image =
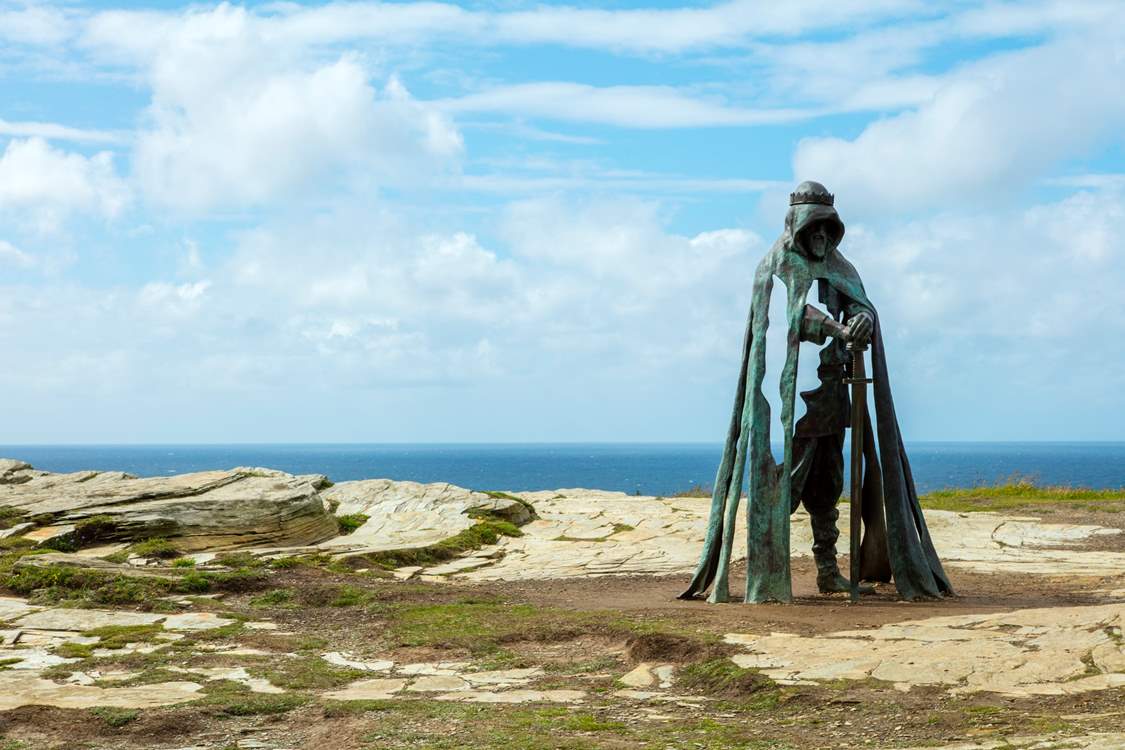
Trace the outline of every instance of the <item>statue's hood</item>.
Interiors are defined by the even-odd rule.
[[[807,248],[802,245],[802,231],[818,221],[827,221],[833,227],[831,231],[829,253],[835,250],[844,236],[845,228],[834,207],[821,204],[809,203],[803,203],[790,206],[785,221],[786,243],[790,248],[795,248],[803,255],[808,256]]]

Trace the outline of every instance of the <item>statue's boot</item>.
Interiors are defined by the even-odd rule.
[[[837,556],[836,545],[839,535],[837,524],[839,513],[837,508],[833,507],[829,512],[810,514],[813,537],[812,549],[817,570],[817,586],[820,593],[849,593],[851,589],[849,580],[841,574],[837,564]],[[860,593],[873,593],[874,587],[868,584],[861,584],[859,588]]]

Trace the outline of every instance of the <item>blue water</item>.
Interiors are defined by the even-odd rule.
[[[0,456],[22,459],[43,470],[62,472],[88,469],[124,471],[146,477],[241,466],[263,466],[296,474],[321,473],[336,481],[382,477],[423,482],[446,482],[474,489],[528,490],[585,487],[661,496],[712,482],[721,452],[719,444],[414,444],[346,444],[238,445],[0,446]],[[1125,443],[915,443],[906,446],[919,492],[949,487],[971,486],[1017,476],[1028,477],[1045,484],[1108,488],[1125,487]]]

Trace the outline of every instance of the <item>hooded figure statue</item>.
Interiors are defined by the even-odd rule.
[[[784,231],[756,269],[732,417],[712,496],[709,526],[699,566],[683,598],[693,598],[711,588],[710,602],[730,601],[728,578],[736,517],[748,465],[746,602],[791,601],[789,514],[803,501],[812,522],[818,588],[822,592],[847,591],[849,582],[840,575],[836,562],[837,504],[843,485],[843,444],[851,413],[846,382],[852,361],[846,343],[871,344],[875,433],[870,412],[864,414],[863,442],[861,580],[894,582],[903,599],[935,598],[953,592],[927,531],[894,409],[878,315],[853,267],[837,250],[845,229],[823,184],[803,182],[791,196]],[[786,298],[786,350],[780,378],[780,396],[784,451],[780,466],[772,456],[770,439],[771,407],[761,391],[766,367],[766,335],[771,296],[779,279]],[[819,388],[801,393],[807,413],[794,424],[799,342],[826,343],[820,353]],[[805,301],[814,281],[827,315]]]

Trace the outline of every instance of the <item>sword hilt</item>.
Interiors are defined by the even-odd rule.
[[[846,378],[843,381],[848,384],[873,383],[873,379],[865,377],[857,377],[857,374],[865,374],[863,355],[867,349],[867,345],[852,341],[847,343],[846,348],[852,353],[852,377]]]

